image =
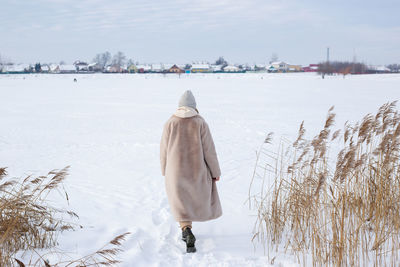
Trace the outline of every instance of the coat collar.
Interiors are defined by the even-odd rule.
[[[178,108],[174,114],[176,116],[182,118],[187,118],[192,117],[198,115],[198,112],[194,109],[190,107],[184,106],[182,106]]]

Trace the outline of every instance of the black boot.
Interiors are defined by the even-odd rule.
[[[186,228],[182,229],[182,240],[186,243],[187,249],[187,253],[192,253],[196,252],[196,250],[195,243],[196,239],[191,230],[192,229],[188,227],[184,227]]]

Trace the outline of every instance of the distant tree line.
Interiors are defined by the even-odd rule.
[[[97,54],[94,58],[92,62],[99,64],[103,69],[108,65],[113,65],[119,67],[121,67],[126,64],[129,66],[134,64],[134,61],[131,59],[127,60],[127,58],[123,52],[119,51],[113,56],[112,56],[110,52],[106,51],[107,52]]]
[[[345,75],[350,74],[361,74],[368,73],[368,66],[363,63],[357,62],[353,62],[333,61],[327,61],[319,63],[318,73],[324,75],[341,74]]]
[[[222,67],[228,66],[228,62],[223,58],[225,57],[220,56],[222,57],[220,57],[216,60],[215,65],[219,65],[224,66]]]

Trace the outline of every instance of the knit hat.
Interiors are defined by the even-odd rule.
[[[183,106],[192,107],[190,108],[196,109],[196,102],[194,97],[191,91],[189,90],[188,90],[184,92],[184,93],[181,97],[179,101],[179,107]]]

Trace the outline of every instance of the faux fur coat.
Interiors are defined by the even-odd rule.
[[[166,190],[172,213],[177,221],[205,221],[217,218],[222,215],[222,211],[216,185],[212,177],[220,177],[221,173],[213,140],[208,126],[204,119],[193,109],[186,107],[181,107],[177,111],[164,125],[160,149],[161,168],[162,174],[165,178]]]

